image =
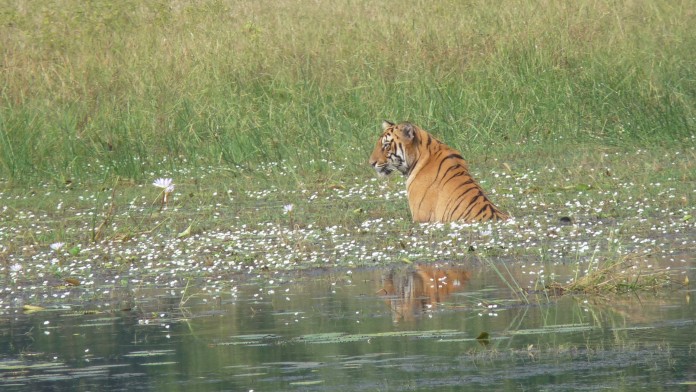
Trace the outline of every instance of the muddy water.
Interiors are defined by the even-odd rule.
[[[444,264],[408,265],[380,270],[350,270],[252,278],[233,293],[200,294],[193,283],[185,296],[165,289],[133,290],[108,299],[114,303],[85,311],[68,303],[31,313],[18,309],[7,309],[0,317],[0,390],[5,391],[48,390],[52,391],[141,390],[184,391],[269,391],[273,390],[324,391],[373,390],[619,390],[693,390],[696,386],[696,307],[689,287],[652,294],[599,297],[569,296],[550,298],[541,293],[522,296],[505,283],[500,274],[482,266]],[[680,267],[695,281],[693,264]],[[514,268],[505,273],[524,280]]]

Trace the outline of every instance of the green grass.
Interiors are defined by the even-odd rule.
[[[41,181],[99,183],[119,176],[141,183],[149,182],[153,172],[224,165],[238,176],[262,177],[289,189],[299,184],[361,173],[382,119],[412,120],[458,148],[474,161],[519,155],[553,157],[582,144],[588,149],[609,145],[632,149],[650,146],[694,145],[696,110],[696,38],[692,31],[696,19],[691,1],[545,2],[446,2],[354,1],[350,2],[200,1],[50,1],[3,2],[0,6],[0,142],[0,177],[10,184],[31,184]],[[284,160],[295,171],[274,176],[255,168],[259,163]],[[318,161],[324,159],[359,163],[336,175]]]

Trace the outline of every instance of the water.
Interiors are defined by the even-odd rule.
[[[34,312],[11,309],[0,315],[0,390],[5,391],[46,390],[50,391],[145,390],[180,391],[336,391],[359,390],[389,391],[440,390],[696,390],[696,311],[689,287],[642,295],[546,297],[544,293],[530,293],[527,299],[512,290],[499,274],[484,266],[463,266],[441,263],[432,265],[411,264],[385,269],[319,271],[251,278],[233,294],[212,295],[196,292],[194,282],[185,296],[161,288],[118,290],[89,306],[66,299],[62,304]],[[512,266],[508,276],[518,277],[519,271]]]

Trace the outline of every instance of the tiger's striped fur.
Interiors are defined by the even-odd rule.
[[[382,125],[384,131],[378,140],[369,161],[379,175],[388,175],[396,170],[408,177],[406,183],[409,207],[414,221],[418,222],[483,221],[508,219],[508,215],[501,211],[491,202],[468,172],[468,165],[459,152],[436,139],[429,133],[410,123],[406,122],[399,124],[384,121]]]

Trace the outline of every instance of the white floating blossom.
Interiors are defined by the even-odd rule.
[[[157,178],[153,183],[154,186],[160,188],[165,189],[165,190],[171,187],[172,187],[173,190],[173,183],[172,185],[173,180],[170,178]]]
[[[173,184],[173,180],[170,178],[157,178],[153,183],[154,186],[160,188],[164,189],[163,203],[167,202],[168,193],[169,194],[174,191],[175,185]]]

